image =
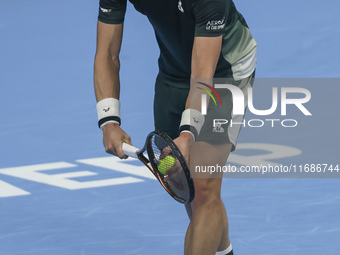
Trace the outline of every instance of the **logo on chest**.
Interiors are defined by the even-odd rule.
[[[206,30],[219,30],[224,28],[225,26],[225,17],[222,17],[224,18],[220,20],[216,20],[208,21],[206,25]]]
[[[180,0],[178,2],[178,8],[183,14],[184,12],[184,10],[182,5],[182,1]]]

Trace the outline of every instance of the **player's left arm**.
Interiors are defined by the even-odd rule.
[[[201,97],[202,91],[195,88],[200,84],[197,84],[198,81],[209,83],[212,85],[212,79],[215,73],[217,63],[221,53],[222,41],[222,36],[218,36],[216,37],[195,37],[194,42],[192,54],[191,73],[191,83],[190,92],[186,104],[186,109],[190,108],[201,112],[200,105],[201,107]]]
[[[221,52],[222,40],[222,36],[215,37],[195,37],[194,42],[192,54],[191,73],[191,83],[194,83],[197,81],[211,83],[215,73],[217,63]],[[192,132],[181,132],[179,137],[174,141],[177,145],[188,162],[189,157],[190,145],[194,142],[194,138]],[[201,111],[201,98],[202,90],[196,89],[196,85],[192,84],[190,90],[189,95],[187,99],[186,105],[186,109],[193,109],[199,112]]]
[[[191,80],[189,96],[188,96],[186,104],[186,109],[183,113],[180,128],[180,136],[175,142],[180,148],[184,156],[188,157],[190,146],[190,142],[197,138],[200,130],[204,122],[204,117],[201,113],[201,96],[204,91],[196,88],[201,85],[196,82],[202,82],[209,85],[213,85],[212,81],[221,52],[222,44],[222,39],[230,5],[230,1],[220,0],[196,0],[194,5],[192,7],[193,18],[195,21],[195,35],[192,52],[191,69]],[[219,24],[216,26],[213,24]]]
[[[194,41],[192,54],[191,73],[191,79],[200,78],[213,78],[218,60],[221,53],[222,39],[222,35],[215,37],[195,37]]]

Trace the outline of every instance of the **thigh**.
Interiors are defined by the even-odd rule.
[[[223,89],[216,89],[221,98],[222,105],[214,105],[213,101],[210,100],[207,111],[207,115],[205,117],[205,121],[197,141],[201,141],[213,144],[232,144],[231,151],[234,151],[237,143],[237,139],[241,128],[244,117],[244,115],[232,115],[233,106],[233,102],[232,95],[229,90]],[[226,83],[233,84],[241,89],[244,95],[247,96],[247,89],[252,86],[254,75],[244,79],[237,82],[231,81],[226,80]],[[224,120],[220,122],[213,120],[218,120],[217,119]],[[246,102],[249,100],[245,100],[245,104]]]

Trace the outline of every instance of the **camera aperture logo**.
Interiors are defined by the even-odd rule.
[[[202,115],[206,115],[207,113],[207,96],[206,94],[202,94],[201,99],[201,111]],[[219,95],[215,89],[211,86],[207,84],[201,82],[197,82],[197,83],[202,85],[206,87],[212,91],[217,97],[222,107],[222,101]],[[197,88],[202,90],[208,94],[214,102],[215,106],[217,106],[217,103],[213,95],[210,91],[206,89],[201,87],[197,87]]]
[[[232,101],[232,119],[216,118],[213,119],[213,125],[214,129],[223,127],[221,125],[241,125],[244,127],[262,127],[270,125],[270,127],[274,127],[280,125],[283,127],[296,127],[298,123],[297,119],[279,118],[268,118],[280,107],[280,115],[286,117],[287,115],[287,106],[290,105],[294,106],[305,116],[313,116],[304,105],[311,100],[311,92],[305,88],[295,87],[273,87],[272,89],[271,108],[262,110],[254,108],[252,87],[249,87],[243,91],[237,86],[229,84],[215,84],[214,89],[212,86],[198,82],[200,84],[205,86],[213,92],[218,98],[222,107],[222,101],[216,89],[227,89],[231,93]],[[215,106],[218,106],[213,95],[209,90],[200,87],[196,87],[208,93],[201,95],[201,115],[207,115],[207,95],[214,101]],[[247,120],[233,117],[237,116],[244,116],[246,108],[246,105],[251,113],[257,116],[268,116],[265,118],[257,118]],[[294,98],[290,96],[294,94]],[[280,90],[280,97],[279,94],[279,88]]]

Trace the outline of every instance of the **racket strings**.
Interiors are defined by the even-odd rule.
[[[155,135],[151,140],[151,147],[153,152],[154,158],[152,159],[163,181],[168,188],[180,199],[187,201],[190,196],[190,190],[187,179],[185,173],[176,153],[174,153],[167,142],[161,137]]]

